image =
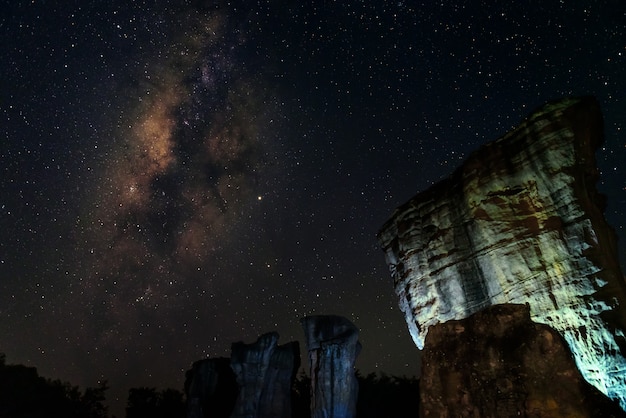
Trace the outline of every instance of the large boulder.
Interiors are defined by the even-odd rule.
[[[618,262],[616,236],[603,217],[604,198],[594,189],[598,176],[594,153],[603,141],[603,123],[599,105],[594,98],[567,98],[548,104],[536,111],[511,132],[477,150],[449,177],[420,193],[397,209],[381,229],[378,236],[392,274],[400,305],[416,345],[421,349],[430,327],[451,320],[463,319],[489,306],[508,303],[529,304],[531,320],[551,326],[565,339],[585,380],[626,408],[626,283]]]

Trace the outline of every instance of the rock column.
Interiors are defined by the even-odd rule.
[[[239,395],[231,418],[291,418],[291,387],[300,363],[298,343],[294,342],[281,346],[277,346],[278,334],[274,332],[262,335],[254,344],[233,343],[231,353],[231,367],[235,373],[239,387]]]
[[[361,348],[358,338],[358,330],[355,325],[345,318],[338,316],[325,315],[304,317],[301,322],[304,329],[309,357],[311,382],[311,418],[353,418],[356,414],[356,404],[358,392],[358,385],[354,365]]]
[[[265,375],[265,381],[259,404],[258,417],[279,418],[291,418],[292,412],[291,404],[293,383],[300,365],[300,358],[299,343],[295,341],[283,345],[277,346],[270,357],[270,363]]]

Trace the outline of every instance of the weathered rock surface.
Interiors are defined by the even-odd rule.
[[[305,335],[309,357],[311,384],[311,418],[350,418],[355,416],[358,391],[358,385],[354,365],[361,348],[358,338],[358,328],[344,317],[330,315],[308,316],[301,320]]]
[[[593,417],[602,418],[626,416],[617,403],[609,399],[584,380],[576,367],[568,347],[562,337],[550,327],[530,321],[530,306],[506,304],[489,307],[462,320],[454,320],[432,326],[426,338],[422,361],[420,416],[426,417],[554,417]]]
[[[239,387],[239,393],[232,416],[234,418],[291,418],[291,389],[300,363],[298,342],[294,342],[279,346],[277,344],[279,336],[275,332],[262,335],[254,344],[234,343],[231,350],[231,368],[235,373]]]
[[[299,343],[295,341],[276,347],[270,358],[270,363],[265,376],[265,387],[261,394],[258,417],[277,418],[283,417],[287,418],[291,418],[292,414],[292,387],[298,370],[300,366],[300,352]]]
[[[194,362],[191,370],[186,372],[185,389],[187,401],[187,418],[229,418],[233,410],[238,390],[235,375],[230,366],[230,358],[212,358]]]
[[[598,103],[592,98],[562,100],[548,104],[531,115],[509,134],[482,147],[448,178],[416,196],[396,210],[379,232],[379,239],[392,274],[396,291],[411,334],[418,348],[422,348],[429,328],[438,323],[464,318],[489,306],[507,303],[530,304],[532,320],[552,326],[565,339],[584,378],[606,395],[619,401],[626,411],[626,342],[624,336],[626,325],[626,284],[618,263],[616,237],[603,217],[603,198],[596,192],[595,185],[598,176],[594,153],[603,140],[602,118]]]

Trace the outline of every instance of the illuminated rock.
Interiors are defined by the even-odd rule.
[[[270,363],[265,375],[265,386],[261,394],[259,406],[259,411],[257,417],[261,418],[265,417],[270,418],[292,418],[292,387],[298,370],[300,366],[300,354],[299,343],[294,341],[276,347],[270,358]]]
[[[358,330],[355,325],[345,318],[338,316],[324,315],[306,317],[301,320],[307,343],[311,381],[311,418],[353,418],[356,414],[356,404],[358,392],[358,385],[354,365],[361,348],[358,338]]]
[[[239,387],[239,393],[231,418],[291,418],[291,389],[300,362],[298,342],[292,342],[278,347],[277,343],[279,336],[275,332],[262,335],[254,344],[234,343],[231,350],[231,367],[235,373]]]
[[[421,417],[563,417],[593,417],[602,418],[626,416],[617,403],[610,400],[582,378],[562,337],[550,327],[530,321],[530,306],[503,304],[486,308],[462,320],[453,320],[431,326],[426,337],[422,360],[420,400]]]
[[[598,103],[592,98],[562,100],[548,104],[531,115],[510,133],[473,153],[451,176],[416,196],[398,208],[382,228],[378,236],[392,274],[395,288],[411,334],[418,348],[422,349],[429,327],[441,322],[462,319],[489,306],[508,303],[530,304],[532,320],[552,326],[565,339],[584,378],[603,393],[617,400],[626,411],[626,342],[624,336],[626,325],[626,284],[618,263],[615,234],[603,218],[603,198],[596,191],[597,172],[594,153],[603,140],[602,119]]]

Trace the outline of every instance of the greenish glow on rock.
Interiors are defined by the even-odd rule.
[[[597,102],[591,98],[567,99],[547,105],[533,114],[512,132],[478,150],[448,178],[419,194],[397,209],[379,233],[379,239],[391,271],[400,305],[416,345],[422,349],[429,326],[453,319],[462,319],[488,306],[507,303],[529,303],[533,321],[550,325],[564,337],[584,378],[612,399],[617,399],[626,411],[626,366],[624,332],[626,325],[626,285],[617,260],[615,236],[602,215],[602,200],[595,190],[597,175],[594,153],[602,140],[602,119]]]

